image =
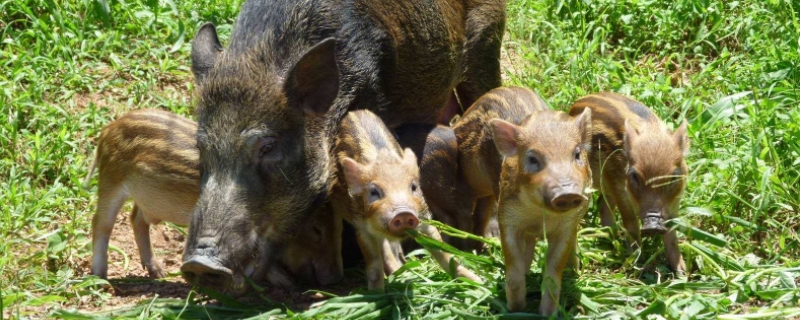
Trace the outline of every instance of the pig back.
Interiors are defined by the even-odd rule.
[[[638,130],[644,122],[659,122],[658,117],[648,108],[639,102],[617,93],[601,92],[580,98],[571,106],[569,113],[572,117],[581,114],[586,107],[592,109],[592,130],[591,147],[589,153],[589,161],[595,178],[594,183],[597,188],[602,180],[599,178],[602,172],[620,172],[624,174],[628,160],[623,150],[625,121]]]
[[[366,77],[377,81],[370,90],[385,91],[385,100],[367,106],[385,121],[388,127],[393,128],[406,123],[435,124],[439,114],[446,104],[454,87],[461,81],[465,35],[465,9],[462,1],[444,0],[410,0],[406,1],[354,1],[345,17],[340,39],[349,39],[343,57],[343,73],[364,74],[374,73]],[[364,57],[364,53],[373,53],[373,56]],[[363,70],[364,66],[373,70]],[[356,41],[361,38],[367,41]]]
[[[490,195],[498,185],[503,159],[495,147],[489,122],[493,119],[501,119],[520,126],[533,112],[549,109],[543,99],[531,90],[520,87],[501,87],[489,91],[478,99],[453,126],[458,142],[460,167],[466,179],[479,195]]]

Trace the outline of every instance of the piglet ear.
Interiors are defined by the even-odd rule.
[[[324,115],[330,108],[339,91],[339,70],[335,55],[336,41],[332,38],[327,38],[307,51],[289,71],[283,87],[291,107],[302,109],[307,115]]]
[[[688,136],[687,129],[688,123],[684,120],[680,126],[674,131],[673,136],[675,138],[676,142],[684,156],[688,155],[690,142]]]
[[[365,173],[365,167],[351,158],[347,157],[341,160],[341,164],[346,183],[351,194],[360,194],[363,190],[365,186],[365,181],[364,177]]]
[[[418,165],[416,156],[412,149],[408,148],[407,147],[404,151],[403,155],[403,159],[406,164],[416,166]]]
[[[516,125],[500,119],[492,119],[489,123],[492,130],[494,143],[498,151],[505,157],[511,157],[517,155],[519,129]]]
[[[590,108],[585,108],[583,112],[579,115],[575,117],[575,122],[578,127],[579,132],[581,132],[582,138],[582,143],[586,144],[591,142],[592,132],[592,119],[591,117],[592,113]]]
[[[631,148],[634,140],[638,137],[639,133],[637,129],[632,126],[626,118],[624,128],[624,150],[625,154],[630,155]]]

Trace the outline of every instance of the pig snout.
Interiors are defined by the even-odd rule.
[[[407,208],[403,208],[394,211],[393,216],[389,223],[389,231],[394,234],[398,236],[402,236],[407,230],[411,230],[416,229],[419,224],[419,220],[416,214],[411,210]]]
[[[192,285],[207,287],[236,294],[244,293],[245,288],[245,282],[243,277],[227,267],[221,262],[215,253],[217,249],[210,240],[204,238],[200,240],[192,252],[187,252],[180,270],[185,280]]]
[[[314,263],[314,270],[317,282],[321,285],[325,286],[333,284],[338,282],[344,278],[343,270],[339,267],[332,265],[324,263]]]
[[[587,201],[587,197],[583,193],[580,187],[575,183],[563,183],[552,189],[548,201],[549,206],[553,209],[560,212],[565,212],[586,205]]]
[[[232,282],[234,273],[229,269],[225,267],[221,264],[206,257],[202,256],[196,256],[184,262],[180,269],[185,280],[191,284],[215,288],[225,288],[228,284]]]
[[[664,234],[667,230],[665,226],[665,222],[660,212],[654,211],[649,211],[644,217],[642,221],[642,226],[640,232],[642,237],[649,237]]]

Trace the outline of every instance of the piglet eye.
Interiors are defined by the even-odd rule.
[[[541,166],[540,162],[536,156],[532,154],[528,154],[525,167],[526,171],[530,172],[531,173],[535,173],[541,170]]]
[[[368,203],[372,203],[383,198],[383,193],[381,189],[377,186],[372,184],[369,188]]]
[[[630,168],[628,175],[629,173],[630,180],[633,186],[638,186],[640,182],[639,179],[638,175],[635,170],[631,169]]]
[[[411,190],[412,192],[416,192],[418,190],[418,186],[416,182],[412,182],[411,185]]]
[[[276,143],[276,139],[273,137],[264,137],[259,140],[258,145],[259,158],[262,158],[266,156],[271,151],[275,148]]]

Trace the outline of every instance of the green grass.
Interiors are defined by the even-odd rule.
[[[572,0],[509,0],[506,46],[510,63],[508,84],[529,86],[543,95],[553,108],[563,109],[580,96],[601,90],[620,91],[644,102],[671,125],[688,119],[691,142],[690,171],[681,224],[693,226],[680,245],[692,274],[685,279],[671,277],[664,266],[662,247],[650,242],[639,255],[629,255],[617,234],[600,226],[596,208],[592,208],[580,236],[582,269],[567,278],[563,298],[566,316],[579,317],[643,318],[652,314],[670,319],[719,318],[734,319],[800,317],[800,235],[800,47],[800,4],[792,0],[739,1],[705,0],[654,1]],[[0,133],[0,301],[1,317],[21,318],[51,316],[73,318],[93,315],[75,309],[102,306],[114,297],[96,285],[103,282],[87,275],[90,221],[96,199],[93,191],[80,189],[98,131],[112,119],[134,108],[161,108],[185,115],[193,115],[189,42],[200,23],[214,21],[225,43],[242,0],[159,1],[147,0],[0,0]],[[146,299],[136,306],[113,310],[113,315],[144,318],[269,317],[273,316],[459,318],[496,317],[506,312],[501,253],[492,239],[487,255],[460,257],[488,282],[485,286],[448,278],[425,254],[415,255],[399,274],[390,277],[385,295],[358,290],[358,294],[333,298],[309,311],[284,309],[280,303],[261,299],[255,306],[229,301],[223,306],[207,303],[208,295],[193,295],[184,299]],[[528,278],[530,310],[536,310],[542,262],[537,259]],[[643,267],[652,260],[653,269]]]

